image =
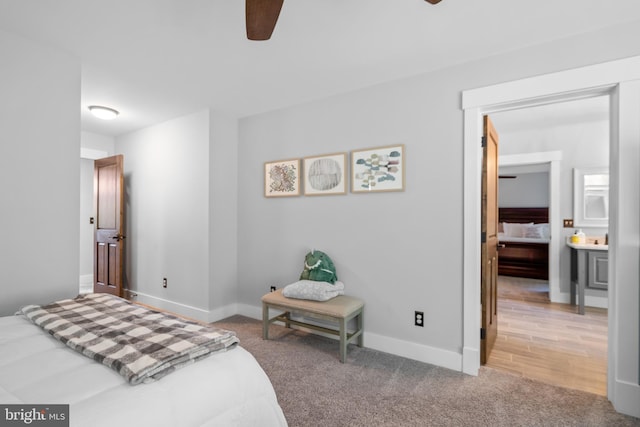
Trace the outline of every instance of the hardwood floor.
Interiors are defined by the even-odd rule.
[[[548,299],[548,285],[546,281],[503,276],[498,277],[498,336],[486,366],[511,372],[521,376],[543,382],[606,396],[607,371],[607,309],[586,307],[585,315],[578,315],[576,307],[568,304],[550,303]]]

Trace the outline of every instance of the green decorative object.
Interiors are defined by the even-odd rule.
[[[326,282],[333,284],[337,281],[337,276],[335,267],[330,257],[322,251],[312,250],[305,257],[304,269],[300,277],[300,280],[308,280]]]

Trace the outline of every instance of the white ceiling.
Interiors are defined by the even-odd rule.
[[[640,19],[640,2],[636,0],[539,0],[532,2],[505,0],[445,0],[433,6],[422,0],[286,0],[272,39],[265,42],[250,42],[245,37],[243,0],[0,0],[0,28],[66,51],[80,58],[82,65],[82,126],[84,130],[110,135],[117,135],[205,108],[247,116],[445,67],[536,44]],[[85,107],[91,104],[108,105],[121,111],[120,118],[110,122],[100,122],[89,115]]]

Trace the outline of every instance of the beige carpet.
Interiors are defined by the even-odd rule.
[[[548,385],[521,378],[489,368],[482,368],[477,378],[450,370],[365,348],[350,345],[347,363],[341,364],[338,359],[338,343],[334,340],[274,325],[270,329],[270,340],[264,342],[261,337],[261,322],[241,316],[234,316],[214,324],[220,327],[236,331],[242,346],[252,353],[271,379],[281,406],[290,426],[552,426],[640,426],[640,420],[616,413],[606,398],[593,394]]]

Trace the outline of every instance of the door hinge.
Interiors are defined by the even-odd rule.
[[[481,340],[487,339],[486,338],[486,330],[483,328],[481,328],[480,331],[480,336]]]
[[[481,243],[486,243],[487,236],[486,232],[481,232]]]
[[[487,140],[486,136],[483,136],[481,139],[481,146],[482,148],[486,148],[487,144]]]

